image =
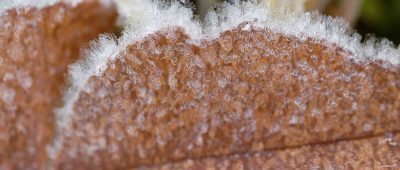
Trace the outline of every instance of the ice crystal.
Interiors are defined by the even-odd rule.
[[[233,49],[233,42],[236,37],[224,36],[220,37],[222,32],[238,27],[244,30],[267,30],[290,37],[295,37],[303,41],[310,39],[314,42],[319,42],[337,48],[342,48],[354,62],[367,61],[383,61],[383,66],[387,67],[396,66],[400,63],[400,50],[387,40],[370,39],[362,44],[360,35],[356,33],[343,20],[323,16],[317,13],[284,13],[273,10],[269,7],[247,2],[232,4],[222,4],[214,11],[209,12],[203,24],[196,20],[190,9],[183,7],[176,3],[167,6],[148,1],[141,7],[131,6],[127,8],[120,6],[122,14],[140,10],[142,15],[131,17],[125,15],[128,19],[124,21],[126,26],[122,37],[117,39],[111,36],[101,36],[97,42],[92,44],[82,60],[70,67],[70,80],[71,86],[65,95],[64,106],[57,111],[58,131],[64,130],[68,137],[72,115],[77,114],[73,108],[81,93],[85,89],[91,90],[88,82],[91,77],[101,77],[107,68],[118,69],[111,62],[127,62],[120,58],[127,53],[127,46],[142,41],[149,35],[158,31],[169,36],[167,40],[174,41],[173,28],[181,28],[189,37],[187,42],[198,46],[205,40],[213,40],[217,38],[222,50],[218,53],[212,50],[205,52],[211,66],[217,65],[216,58],[222,58],[225,65],[233,65],[239,57],[248,62],[252,62],[250,56],[256,52],[253,48],[260,47],[275,57],[287,56],[291,53],[289,47],[282,46],[280,50],[268,50],[267,46],[261,42],[257,44],[244,44],[238,49],[245,55],[240,57],[227,53]],[[147,68],[142,70],[135,70],[131,67],[119,68],[129,75],[132,84],[139,84],[148,83],[146,87],[135,87],[138,106],[147,105],[156,107],[163,104],[162,99],[157,100],[155,92],[162,87],[165,72],[150,60],[141,60],[133,54],[127,54],[127,59],[138,65]],[[202,134],[206,132],[213,134],[216,128],[228,123],[239,122],[243,116],[247,123],[238,131],[247,142],[253,138],[253,133],[257,128],[257,124],[253,119],[252,109],[243,112],[230,111],[223,115],[210,115],[211,119],[208,123],[200,123],[194,134],[188,134],[188,138],[195,142],[185,146],[190,150],[205,143]],[[168,55],[168,51],[177,50],[182,54],[183,58],[191,61],[179,67],[188,67],[192,80],[185,83],[196,95],[194,99],[202,97],[203,85],[207,80],[202,79],[206,73],[193,70],[206,67],[204,63],[189,52],[171,47],[166,47],[162,49],[150,48],[155,45],[150,41],[144,55],[160,54],[161,49],[173,65],[180,60]],[[363,80],[361,75],[354,73],[349,74],[333,73],[325,77],[317,75],[320,70],[328,70],[322,66],[314,69],[308,62],[300,62],[295,65],[300,69],[290,70],[291,74],[282,76],[282,80],[298,80],[307,84],[310,78],[305,76],[306,73],[312,73],[314,79],[322,80],[326,79],[350,81],[354,76]],[[210,98],[222,97],[224,101],[235,103],[234,98],[231,94],[215,95],[228,87],[249,87],[253,86],[232,78],[236,73],[228,67],[220,67],[217,83],[219,89],[210,92]],[[299,108],[299,113],[293,114],[286,122],[294,127],[303,123],[302,113],[307,110],[306,103],[312,99],[307,98],[308,89],[299,89],[302,94],[293,101],[287,101],[285,105],[293,104]],[[154,114],[141,112],[135,118],[131,126],[126,131],[129,136],[138,136],[138,130],[144,131],[153,124],[148,119]],[[107,98],[114,92],[107,92],[107,88],[102,88],[96,92],[106,105],[118,107],[120,103]],[[163,134],[159,133],[162,129],[160,124],[156,137],[156,146],[166,145],[171,138],[172,134]],[[92,155],[96,150],[106,147],[103,139],[91,139],[88,150]],[[166,77],[169,88],[173,89],[177,88],[178,81],[173,70],[168,70],[170,76]],[[175,106],[180,110],[187,110],[205,104],[194,101],[186,101],[181,106]],[[51,151],[53,157],[58,153],[65,139],[60,135],[54,140],[55,146]],[[257,68],[258,73],[264,73],[271,69],[285,68],[285,64],[267,66],[260,64]],[[326,105],[328,111],[334,110],[338,105],[336,96],[330,96]],[[144,146],[138,145],[136,149],[140,158],[144,158],[149,155]],[[270,131],[270,135],[277,133],[283,129],[277,122]],[[124,134],[119,137],[116,130],[111,129],[107,135],[123,140]],[[367,132],[373,130],[373,124],[365,123],[362,129]],[[185,125],[177,120],[170,120],[170,123],[178,127]],[[155,110],[157,118],[162,119],[166,112]],[[119,80],[121,75],[109,75],[111,81]],[[316,117],[321,114],[319,110],[313,110],[312,114]],[[89,126],[82,129],[89,131],[98,130]],[[130,84],[114,84],[118,86],[129,88]],[[353,103],[350,108],[354,109],[358,107],[357,103]],[[322,87],[312,87],[314,91],[319,91]],[[331,127],[327,126],[320,131],[328,131]],[[205,115],[210,111],[205,109],[201,113]],[[115,91],[122,89],[114,86]],[[337,121],[333,115],[331,121]],[[113,119],[109,119],[105,121],[119,121]],[[146,48],[138,45],[138,49]],[[367,91],[363,95],[371,95]],[[78,150],[79,146],[75,146],[74,150]],[[326,94],[336,94],[330,91]],[[235,106],[240,107],[239,101]],[[145,74],[136,74],[141,71]],[[312,50],[307,52],[312,55]],[[271,39],[277,38],[271,35]],[[322,56],[314,56],[318,58]]]
[[[42,8],[48,6],[49,6],[58,2],[65,2],[74,5],[78,4],[78,3],[83,0],[1,0],[0,3],[0,16],[3,11],[13,8],[27,8],[31,7]],[[102,0],[104,1],[106,0]]]

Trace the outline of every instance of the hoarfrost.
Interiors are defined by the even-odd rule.
[[[291,125],[295,125],[299,123],[299,117],[296,115],[292,115],[288,123]]]
[[[2,84],[0,84],[0,97],[4,102],[8,104],[12,103],[14,99],[16,94],[15,90],[6,86]]]
[[[366,132],[369,132],[373,130],[373,126],[369,123],[365,123],[363,126],[363,130]]]
[[[3,77],[3,81],[10,81],[14,80],[15,77],[14,76],[12,73],[7,73],[9,72],[5,73]]]
[[[249,2],[245,2],[232,5],[222,4],[214,11],[209,12],[203,24],[197,21],[189,9],[173,3],[168,7],[147,1],[141,6],[129,5],[128,9],[120,6],[121,14],[139,10],[142,14],[131,18],[127,15],[126,26],[122,36],[117,39],[111,36],[101,36],[97,42],[92,44],[82,60],[70,67],[69,80],[71,84],[64,97],[64,106],[57,110],[57,132],[69,129],[71,115],[75,114],[72,108],[82,90],[86,88],[89,77],[102,75],[107,66],[107,62],[114,61],[125,54],[127,46],[142,40],[148,35],[160,30],[167,31],[174,27],[180,27],[189,37],[188,42],[199,46],[203,40],[212,40],[220,36],[223,31],[232,29],[245,22],[242,28],[246,30],[253,29],[264,29],[292,37],[296,37],[304,41],[311,37],[315,41],[338,46],[351,54],[355,62],[362,61],[384,61],[384,66],[398,65],[400,61],[400,49],[394,47],[393,43],[386,40],[377,41],[374,37],[361,44],[361,36],[353,31],[348,24],[340,19],[326,17],[314,12],[310,13],[284,13],[272,10],[269,6],[263,6]],[[219,126],[224,121],[230,122],[240,120],[241,112],[232,112],[224,117],[213,115],[210,121],[210,127],[207,126],[206,131]],[[136,118],[135,127],[127,129],[128,134],[135,136],[138,130],[144,130],[146,117],[145,113],[140,113]],[[145,103],[150,104],[154,102],[151,90],[140,88],[137,96],[142,98]],[[54,158],[63,143],[63,137],[59,135],[54,139],[54,146],[49,153]],[[222,48],[228,51],[232,49],[232,37],[228,36],[220,39]],[[230,82],[229,77],[220,77],[217,82],[219,87],[224,89]],[[291,125],[302,123],[303,118],[294,114],[287,122]],[[168,83],[171,88],[175,88],[178,84],[174,74],[169,74]],[[246,112],[244,116],[249,119],[250,130],[255,130],[256,124],[251,118],[251,112]],[[300,98],[294,102],[304,111],[306,110],[304,98]],[[308,72],[316,72],[306,63],[299,63],[299,67]],[[200,89],[201,83],[195,80],[187,84],[195,90]],[[155,88],[160,88],[157,75],[149,77]],[[138,145],[137,149],[141,158],[146,157],[147,153],[143,147]],[[152,65],[141,61],[135,56],[129,56],[128,59],[134,61],[139,65],[144,64]],[[196,138],[196,145],[204,144],[200,133]],[[280,131],[280,127],[278,123],[270,132],[274,133]],[[235,58],[226,54],[221,57],[227,57],[227,62],[231,62]],[[204,67],[201,61],[195,60],[195,66]],[[293,72],[294,75],[305,81],[305,77],[301,77],[301,73]],[[158,136],[158,144],[164,144],[165,139]],[[182,108],[189,108],[194,104],[189,101]],[[269,69],[261,65],[258,71],[263,72]],[[218,55],[210,51],[210,61]],[[248,47],[244,46],[241,50],[245,53],[250,52]],[[364,125],[363,130],[370,131],[372,126]],[[230,101],[231,97],[226,94],[223,99]],[[329,106],[333,108],[337,105],[333,100]],[[274,56],[283,56],[288,54],[276,54],[273,50]],[[158,51],[147,51],[151,53],[158,53]],[[355,102],[352,107],[358,107]],[[350,79],[344,75],[343,79]],[[314,116],[320,113],[315,111]],[[263,47],[262,43],[256,45]],[[149,70],[157,70],[157,67]],[[133,75],[133,71],[128,71]]]
[[[32,7],[41,8],[52,5],[58,2],[66,2],[72,5],[75,5],[82,1],[83,0],[1,0],[0,3],[0,16],[3,12],[4,11],[13,8],[19,8]],[[105,1],[107,0],[102,0]]]
[[[396,136],[392,133],[386,133],[385,135],[385,139],[384,139],[389,145],[394,147],[398,145],[398,141],[396,140],[394,136]]]
[[[21,86],[24,90],[28,90],[32,85],[33,80],[32,79],[28,72],[22,71],[23,70],[18,70],[16,74],[18,82],[19,82]]]

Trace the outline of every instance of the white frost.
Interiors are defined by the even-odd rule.
[[[76,4],[83,0],[1,0],[0,3],[0,14],[4,11],[12,8],[16,8],[31,7],[41,8],[52,5],[58,2],[66,2],[74,5],[75,4]]]
[[[1,16],[3,12],[9,9],[16,8],[27,8],[25,7],[32,8],[30,7],[38,8],[42,8],[53,5],[54,4],[59,2],[63,2],[68,4],[72,6],[74,6],[83,1],[81,0],[0,0],[0,14]],[[98,0],[104,5],[109,6],[113,0]]]
[[[177,27],[181,27],[190,37],[189,43],[198,44],[204,40],[211,40],[217,38],[221,32],[235,28],[244,22],[250,22],[252,29],[266,29],[289,36],[295,36],[302,40],[312,37],[314,41],[330,44],[335,44],[354,55],[351,57],[356,61],[363,61],[367,60],[371,61],[378,60],[384,61],[385,66],[400,64],[400,49],[394,47],[393,43],[385,39],[379,40],[372,38],[363,43],[361,41],[361,36],[350,28],[349,24],[340,19],[323,16],[317,13],[290,13],[275,11],[268,6],[264,6],[248,2],[232,5],[226,3],[219,6],[216,11],[210,11],[206,17],[205,22],[201,23],[195,19],[190,9],[185,8],[177,4],[173,4],[168,7],[158,5],[149,1],[141,1],[146,3],[140,7],[141,15],[138,17],[127,19],[127,23],[123,35],[118,39],[108,36],[101,36],[96,43],[93,43],[88,51],[81,60],[70,67],[69,80],[71,85],[64,97],[64,106],[57,110],[57,119],[58,131],[65,128],[68,129],[70,115],[74,114],[72,108],[73,104],[77,99],[81,91],[87,87],[87,82],[90,77],[101,75],[107,67],[107,62],[114,60],[125,52],[127,46],[142,39],[146,36],[157,31],[168,31],[168,28]],[[63,141],[62,135],[58,135],[54,142],[54,146],[50,152],[52,156],[56,155]],[[292,117],[289,124],[297,124],[300,120],[296,117]],[[131,7],[119,10],[134,11],[139,9],[137,7],[131,6]],[[170,80],[172,86],[175,80]],[[249,29],[248,24],[245,29]]]
[[[9,104],[13,102],[16,94],[15,90],[4,85],[0,84],[0,97],[3,101],[4,102],[7,104]]]

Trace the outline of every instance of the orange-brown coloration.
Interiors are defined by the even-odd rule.
[[[78,58],[80,48],[99,35],[99,33],[108,32],[114,30],[114,23],[117,15],[115,9],[103,5],[96,1],[85,1],[74,7],[61,3],[39,9],[31,8],[10,9],[1,14],[0,23],[0,97],[0,169],[40,169],[45,166],[47,159],[46,147],[53,136],[55,119],[53,109],[60,106],[61,90],[67,70],[67,65],[74,61]]]
[[[358,63],[352,61],[349,53],[331,44],[326,44],[312,40],[302,41],[295,37],[289,37],[264,30],[256,30],[246,31],[239,28],[222,33],[219,38],[211,41],[204,41],[198,46],[188,43],[189,37],[180,30],[166,30],[150,35],[142,41],[132,44],[115,61],[110,61],[103,75],[91,77],[85,89],[74,103],[71,128],[63,129],[64,143],[56,161],[59,168],[72,169],[82,169],[95,168],[114,169],[168,163],[190,158],[200,158],[291,147],[364,137],[381,134],[390,131],[400,130],[400,75],[398,70],[384,68],[378,63],[366,61]]]
[[[312,169],[334,169],[338,170],[353,169],[370,169],[381,170],[396,169],[400,168],[400,134],[394,135],[389,133],[385,136],[373,137],[368,139],[364,139],[352,141],[343,141],[332,144],[307,146],[267,152],[259,152],[244,154],[236,154],[225,157],[200,159],[201,160],[187,160],[176,163],[167,164],[160,166],[143,168],[141,169],[175,170],[188,169],[192,170],[199,169],[215,170],[220,169],[238,170],[245,169],[303,169],[307,170]]]

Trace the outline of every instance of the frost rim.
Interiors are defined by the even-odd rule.
[[[383,67],[399,66],[400,62],[400,47],[395,47],[393,43],[386,39],[379,39],[374,37],[370,37],[362,43],[362,36],[354,31],[347,22],[339,18],[335,18],[324,16],[316,12],[296,13],[287,13],[274,10],[268,5],[263,6],[250,2],[244,2],[232,5],[226,3],[220,4],[217,11],[209,11],[207,15],[204,23],[199,22],[189,9],[174,3],[169,7],[158,3],[154,3],[144,0],[146,12],[141,13],[142,19],[134,18],[129,18],[128,10],[120,13],[127,16],[128,22],[122,35],[120,38],[116,38],[111,35],[103,35],[88,48],[80,60],[69,67],[69,88],[65,91],[63,100],[64,106],[60,108],[56,109],[57,125],[56,136],[49,150],[50,159],[55,159],[63,144],[64,139],[60,133],[63,130],[68,130],[70,122],[70,117],[74,114],[73,109],[73,105],[78,98],[81,91],[86,91],[89,78],[93,76],[100,76],[107,68],[107,63],[124,54],[127,46],[141,40],[152,33],[170,28],[181,27],[190,38],[189,43],[198,45],[205,40],[212,40],[218,37],[222,32],[236,28],[242,23],[247,22],[255,29],[265,29],[288,36],[293,36],[303,41],[308,39],[328,45],[335,45],[351,54],[350,58],[355,62],[368,61],[383,61]]]
[[[0,15],[2,15],[2,13],[10,9],[17,8],[15,9],[26,8],[38,8],[40,9],[49,6],[53,5],[56,3],[60,2],[64,2],[70,4],[74,6],[82,1],[83,0],[4,0],[0,1]]]
[[[23,9],[36,8],[41,9],[61,2],[69,5],[73,7],[74,7],[80,3],[87,1],[85,0],[0,0],[0,16],[4,15],[7,10],[14,9]],[[93,0],[99,2],[106,6],[113,6],[111,5],[115,0]]]

